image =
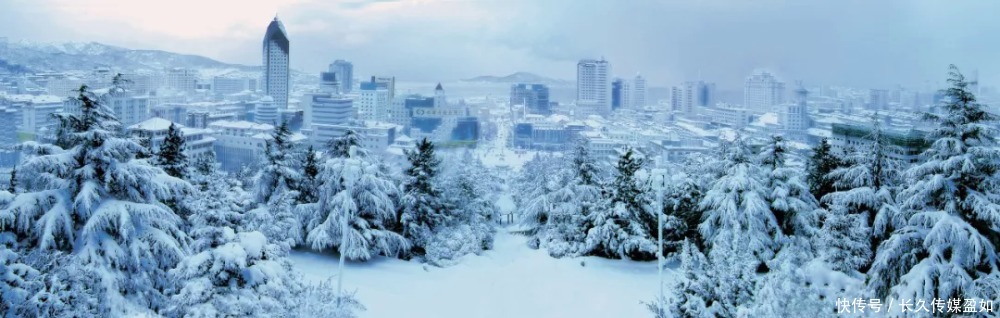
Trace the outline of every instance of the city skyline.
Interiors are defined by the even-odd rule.
[[[570,79],[575,76],[573,65],[578,59],[604,57],[615,64],[618,77],[641,72],[652,87],[663,87],[689,80],[708,79],[726,87],[739,87],[743,78],[757,68],[767,68],[786,81],[885,88],[900,85],[919,88],[941,86],[938,74],[952,62],[968,70],[978,70],[983,83],[997,82],[1000,64],[993,59],[999,48],[980,39],[1000,31],[1000,27],[985,22],[1000,4],[983,2],[964,2],[953,6],[936,2],[822,3],[801,4],[775,1],[758,4],[727,3],[631,2],[616,4],[600,2],[575,6],[559,1],[533,2],[377,1],[321,2],[309,0],[269,3],[224,1],[205,3],[189,1],[133,4],[109,0],[92,1],[84,5],[60,0],[28,1],[11,0],[0,16],[0,38],[49,42],[92,41],[136,49],[154,49],[205,56],[227,62],[258,66],[259,29],[277,14],[286,25],[291,40],[299,44],[291,54],[293,68],[308,73],[319,72],[337,58],[355,62],[358,74],[392,74],[417,81],[443,81],[527,71],[555,78]],[[615,23],[615,16],[630,16],[629,23]],[[185,15],[184,23],[177,23],[173,17]]]

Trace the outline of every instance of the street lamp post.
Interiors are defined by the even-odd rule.
[[[658,220],[658,248],[657,252],[658,266],[659,292],[659,298],[660,310],[663,310],[664,289],[663,284],[663,242],[663,215],[664,203],[663,198],[665,182],[665,172],[661,170],[659,171],[660,183],[657,189],[657,198],[659,208],[657,212]]]

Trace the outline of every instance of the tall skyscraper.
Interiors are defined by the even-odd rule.
[[[752,111],[759,112],[768,112],[773,111],[775,106],[784,103],[784,91],[785,87],[784,83],[779,81],[771,74],[767,72],[759,72],[747,77],[745,83],[744,106]]]
[[[633,81],[632,85],[631,104],[632,109],[640,109],[646,106],[647,89],[646,81],[642,76],[637,74]]]
[[[268,26],[263,41],[263,80],[264,94],[271,96],[274,100],[274,105],[280,109],[287,109],[288,101],[290,79],[289,66],[289,40],[283,24],[276,16],[273,21]]]
[[[344,93],[348,93],[352,91],[353,85],[353,63],[343,60],[336,60],[329,65],[329,72],[335,73],[337,74],[337,78],[340,83],[340,92]]]
[[[578,62],[577,69],[577,105],[583,107],[588,106],[596,108],[595,111],[606,113],[611,112],[611,67],[610,63],[602,58],[601,60],[588,59],[584,59]]]

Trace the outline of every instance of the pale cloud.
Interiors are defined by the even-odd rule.
[[[980,71],[983,82],[1000,80],[1000,45],[991,40],[1000,30],[994,15],[1000,11],[1000,2],[968,1],[949,3],[934,1],[707,1],[443,0],[299,0],[263,1],[203,0],[144,1],[98,0],[0,0],[0,36],[48,41],[94,41],[123,46],[199,54],[229,62],[260,64],[260,43],[264,29],[276,13],[284,21],[292,43],[292,66],[306,72],[318,72],[334,59],[353,60],[358,74],[393,74],[408,80],[448,80],[479,75],[531,71],[554,77],[574,78],[576,59],[606,56],[618,76],[631,76],[640,71],[653,85],[665,85],[700,77],[734,88],[755,68],[771,68],[788,81],[882,87],[898,84],[917,86],[941,79],[949,62]]]

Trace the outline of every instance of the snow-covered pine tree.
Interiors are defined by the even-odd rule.
[[[770,202],[770,208],[781,227],[782,233],[786,236],[793,235],[801,237],[813,237],[817,233],[819,224],[817,209],[818,203],[809,190],[808,186],[802,178],[802,170],[787,166],[787,146],[782,136],[772,136],[770,140],[763,145],[759,155],[759,159],[765,170],[768,193],[767,198]]]
[[[304,240],[300,218],[295,214],[293,205],[298,197],[301,175],[294,166],[292,134],[288,127],[287,122],[282,122],[266,142],[264,158],[261,169],[255,175],[254,197],[259,205],[248,212],[248,219],[243,230],[248,231],[258,231],[267,236],[270,242],[289,247],[295,247]]]
[[[0,214],[0,317],[15,317],[28,315],[21,307],[40,287],[39,271],[22,261],[22,257],[15,232],[9,230],[7,225],[12,219],[13,215]],[[14,199],[14,194],[4,191],[0,191],[0,208],[4,207]]]
[[[184,139],[180,130],[175,124],[171,123],[165,138],[157,153],[155,164],[160,167],[168,174],[177,178],[186,179],[189,166],[188,158],[184,149]]]
[[[697,229],[701,219],[702,213],[698,205],[704,194],[704,189],[686,172],[680,172],[671,176],[664,189],[663,211],[665,215],[663,228],[664,252],[669,254],[681,251],[681,243],[687,240],[700,247],[704,246],[704,242]]]
[[[193,317],[252,317],[285,316],[295,307],[296,296],[303,288],[286,256],[286,248],[270,243],[265,235],[259,232],[237,232],[227,226],[215,227],[210,220],[204,226],[214,228],[205,230],[201,239],[207,248],[184,259],[171,273],[173,278],[182,283],[177,294],[173,296],[169,313],[174,316]],[[221,224],[228,223],[220,217],[213,219]]]
[[[942,115],[927,115],[928,119],[937,121],[940,125],[928,135],[931,145],[923,154],[925,161],[908,169],[906,173],[908,186],[899,193],[900,207],[895,216],[879,219],[875,228],[896,227],[889,238],[880,245],[869,274],[868,287],[879,297],[894,297],[898,299],[971,299],[1000,300],[1000,279],[997,249],[1000,243],[1000,197],[997,193],[999,182],[997,173],[1000,168],[1000,150],[997,146],[996,116],[987,112],[984,106],[979,103],[969,88],[970,84],[953,64],[950,69],[949,88],[943,91],[946,98]],[[905,225],[893,224],[895,220],[905,220]]]
[[[529,241],[529,245],[537,244],[547,249],[551,256],[556,257],[579,255],[587,251],[585,246],[587,232],[591,227],[586,218],[603,204],[603,197],[598,177],[599,173],[589,153],[586,141],[581,138],[575,146],[568,166],[560,167],[548,166],[547,170],[541,170],[537,173],[549,175],[544,191],[544,195],[537,196],[530,201],[521,218],[521,223],[534,230],[534,238]]]
[[[330,157],[346,157],[350,156],[359,157],[368,157],[369,155],[368,151],[362,147],[362,144],[358,135],[354,130],[348,129],[342,136],[331,139],[328,144],[329,153]],[[352,154],[350,149],[354,149]]]
[[[743,138],[738,138],[726,145],[725,164],[727,168],[725,175],[713,182],[700,203],[700,207],[705,213],[699,229],[709,248],[709,257],[716,253],[724,254],[729,252],[752,254],[757,264],[751,265],[756,266],[771,259],[781,236],[781,226],[771,209],[768,200],[768,190],[765,183],[766,174],[752,157],[747,141]]]
[[[639,184],[636,174],[643,167],[643,159],[635,157],[634,151],[629,147],[617,162],[615,169],[615,178],[609,186],[609,198],[606,202],[606,208],[597,209],[588,215],[588,223],[593,226],[587,231],[586,243],[589,254],[610,258],[624,258],[640,260],[655,259],[656,245],[651,239],[651,234],[655,235],[657,228],[657,214],[651,207],[651,199],[645,186]]]
[[[17,175],[17,169],[15,166],[11,171],[11,175],[10,175],[8,187],[7,191],[12,194],[16,194],[18,193],[17,186],[18,188]]]
[[[307,203],[312,203],[317,202],[320,183],[318,179],[320,172],[320,162],[321,158],[311,145],[302,155],[302,161],[301,166],[303,171],[299,189],[300,192],[296,202],[300,204]]]
[[[113,316],[161,309],[168,303],[163,291],[170,286],[165,273],[184,255],[186,235],[180,229],[181,219],[163,202],[176,199],[192,187],[187,182],[167,175],[162,170],[136,158],[142,147],[133,141],[120,135],[120,123],[111,112],[85,85],[78,90],[79,115],[67,114],[59,116],[61,127],[58,141],[64,148],[28,143],[24,148],[46,149],[34,152],[47,154],[28,157],[19,167],[22,172],[36,177],[22,180],[24,192],[0,213],[13,222],[4,222],[5,230],[13,230],[30,249],[45,252],[53,258],[62,253],[71,254],[56,269],[73,269],[73,271],[45,271],[50,274],[48,286],[65,286],[64,290],[84,291],[88,294],[73,294],[73,299],[48,300],[52,302],[64,301],[94,307],[75,310]],[[92,297],[98,301],[87,303],[83,298]],[[89,279],[86,289],[79,283]],[[55,291],[51,295],[69,295]],[[122,89],[116,85],[111,93]],[[65,276],[53,276],[61,272]]]
[[[817,146],[813,148],[813,153],[810,157],[807,166],[807,175],[806,180],[809,186],[810,191],[816,200],[820,200],[827,194],[834,192],[836,189],[833,181],[829,176],[830,173],[843,165],[842,161],[832,150],[827,138],[823,138]]]
[[[792,236],[788,238],[782,248],[771,262],[769,267],[773,269],[760,280],[752,304],[747,304],[737,312],[743,317],[793,317],[800,316],[806,313],[812,317],[836,317],[835,307],[829,300],[822,297],[818,284],[813,284],[808,280],[818,278],[813,276],[806,270],[809,263],[815,258],[812,244],[807,237]]]
[[[681,249],[679,257],[680,263],[679,271],[683,276],[678,278],[672,289],[672,297],[648,304],[649,309],[654,312],[654,317],[658,318],[677,317],[718,317],[712,314],[718,311],[715,289],[706,282],[711,281],[710,277],[713,273],[708,270],[710,265],[704,254],[691,242],[686,240],[681,242]],[[659,307],[660,302],[664,303],[664,308]]]
[[[395,226],[396,208],[392,198],[399,189],[390,177],[384,174],[377,164],[364,157],[355,157],[357,146],[350,146],[346,156],[327,159],[319,179],[324,181],[319,189],[318,202],[299,205],[299,213],[304,216],[306,228],[306,241],[313,249],[323,249],[335,247],[349,259],[366,260],[377,255],[395,256],[407,251],[411,245],[403,236],[390,230]],[[347,228],[347,242],[343,241],[345,221]]]
[[[242,231],[257,231],[267,236],[269,242],[289,248],[297,246],[304,241],[302,221],[295,212],[295,199],[299,192],[291,191],[277,193],[271,197],[271,201],[267,204],[258,206],[247,213]]]
[[[436,265],[448,265],[458,258],[470,253],[478,253],[484,250],[492,249],[499,209],[496,202],[502,189],[502,182],[495,172],[487,169],[477,158],[473,157],[471,151],[466,150],[461,157],[450,157],[445,162],[441,174],[442,194],[449,206],[453,207],[454,220],[435,234],[427,250],[427,260]]]
[[[264,163],[262,167],[255,177],[256,182],[255,195],[258,203],[265,204],[270,203],[273,197],[288,191],[297,191],[300,175],[293,167],[291,155],[293,149],[292,134],[288,127],[287,122],[282,122],[275,130],[270,139],[266,143]]]
[[[418,142],[414,151],[407,150],[406,154],[410,165],[404,172],[407,178],[404,182],[401,206],[400,221],[402,228],[401,234],[409,240],[412,245],[412,254],[423,255],[432,236],[437,229],[450,223],[453,217],[449,207],[443,199],[436,180],[439,170],[440,159],[436,157],[433,144],[425,138]]]
[[[871,264],[874,250],[885,236],[894,226],[888,225],[880,230],[873,230],[876,219],[888,220],[896,215],[894,199],[898,180],[896,164],[888,155],[888,145],[877,116],[873,118],[872,132],[868,138],[872,143],[869,147],[860,147],[853,155],[846,158],[844,166],[833,170],[828,176],[838,190],[826,195],[823,199],[828,205],[821,241],[825,243],[824,258],[836,269],[849,274],[853,271],[866,272]]]
[[[768,191],[765,181],[766,173],[752,155],[745,139],[738,136],[734,141],[726,143],[724,150],[725,174],[712,183],[698,207],[705,212],[699,230],[709,250],[705,275],[697,276],[692,283],[701,289],[696,295],[702,300],[710,315],[725,317],[735,317],[741,305],[749,303],[754,297],[754,292],[762,274],[770,271],[766,264],[773,258],[775,251],[784,239],[779,222],[772,212],[768,200]],[[695,306],[693,310],[699,315],[703,315],[702,307]]]

